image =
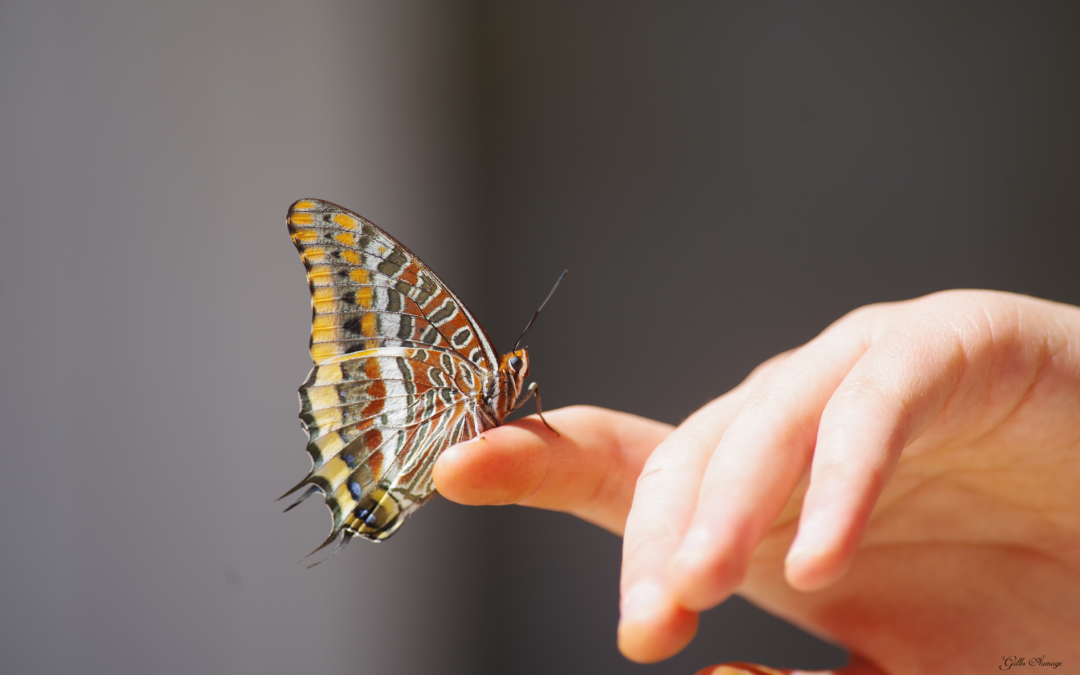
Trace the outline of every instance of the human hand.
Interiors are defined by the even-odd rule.
[[[984,672],[1012,653],[1075,663],[1080,657],[1080,308],[1002,293],[954,290],[907,302],[870,306],[847,315],[806,345],[766,362],[735,389],[705,406],[675,430],[659,423],[602,409],[575,407],[544,414],[563,436],[554,439],[532,418],[486,432],[483,437],[447,450],[436,465],[436,482],[443,495],[465,504],[519,504],[566,511],[624,536],[620,648],[633,661],[656,661],[678,652],[693,637],[699,612],[738,592],[765,609],[849,648],[857,658],[845,673]]]

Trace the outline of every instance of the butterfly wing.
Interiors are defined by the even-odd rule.
[[[402,244],[373,224],[354,213],[332,203],[319,200],[300,200],[290,207],[288,221],[291,234],[306,267],[313,303],[312,357],[316,364],[342,355],[385,346],[431,346],[456,352],[488,372],[498,367],[498,356],[488,337],[467,308],[425,264]]]
[[[434,494],[430,470],[439,453],[449,445],[474,436],[481,429],[470,407],[470,392],[478,380],[467,360],[432,350],[392,347],[366,351],[336,362],[316,366],[301,392],[301,417],[310,436],[308,450],[313,460],[312,472],[300,485],[311,484],[323,492],[334,518],[331,540],[343,529],[374,539],[383,539],[391,535],[408,515]]]
[[[344,531],[377,540],[388,538],[409,514],[435,494],[430,470],[442,449],[482,432],[484,424],[475,407],[486,375],[499,367],[499,358],[488,337],[465,306],[427,266],[398,241],[362,217],[332,203],[312,199],[297,201],[290,209],[287,223],[305,265],[312,295],[313,323],[310,348],[315,367],[300,390],[302,420],[309,435],[308,451],[314,463],[310,474],[288,494],[306,485],[312,486],[301,499],[321,490],[334,517],[333,531],[324,546]]]

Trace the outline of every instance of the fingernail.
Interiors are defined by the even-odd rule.
[[[801,522],[794,541],[791,545],[785,559],[785,565],[790,565],[799,559],[810,558],[819,554],[822,549],[821,542],[823,537],[821,517],[808,516]]]
[[[707,558],[709,548],[712,538],[707,530],[700,528],[695,528],[688,531],[672,559],[672,566],[686,569],[698,566]]]
[[[445,456],[452,462],[457,460],[458,456],[467,453],[470,445],[479,441],[486,440],[483,436],[478,436],[478,437],[466,440],[447,448],[440,454],[440,458]]]
[[[796,542],[789,550],[785,558],[785,566],[790,566],[803,559],[810,559],[818,552],[814,547]]]
[[[636,623],[645,622],[654,615],[660,607],[664,592],[660,586],[653,582],[641,582],[631,588],[623,598],[620,623]]]

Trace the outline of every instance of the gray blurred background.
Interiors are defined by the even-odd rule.
[[[299,196],[327,198],[361,212],[406,242],[467,300],[502,348],[507,350],[562,268],[572,271],[528,340],[547,408],[589,402],[676,423],[774,353],[796,346],[854,307],[956,287],[993,287],[1080,304],[1080,6],[1075,3],[525,2],[404,1],[214,2],[0,0],[0,673],[647,673],[687,673],[732,658],[812,668],[840,665],[844,653],[735,599],[704,616],[698,640],[679,657],[653,667],[630,664],[615,651],[619,539],[564,515],[517,508],[465,508],[437,499],[383,546],[360,542],[313,571],[294,563],[325,537],[330,518],[315,501],[284,516],[273,500],[308,470],[295,390],[308,372],[309,302],[301,264],[285,232],[284,209]],[[681,355],[705,352],[715,357],[688,367]]]

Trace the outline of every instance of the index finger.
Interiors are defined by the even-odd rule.
[[[589,406],[575,406],[544,413],[560,436],[555,436],[534,416],[489,430],[474,439],[446,449],[435,464],[434,479],[439,492],[454,502],[476,505],[518,504],[569,513],[617,534],[622,535],[638,477],[649,454],[672,430],[672,426],[637,416]]]

